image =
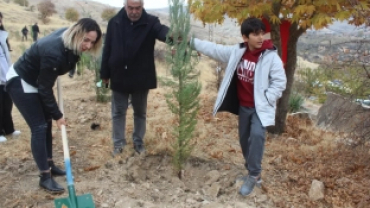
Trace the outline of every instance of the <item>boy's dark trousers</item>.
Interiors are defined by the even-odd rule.
[[[259,176],[262,170],[261,166],[264,149],[265,138],[266,128],[262,124],[256,112],[255,108],[252,108],[240,106],[239,111],[239,135],[240,143],[242,150],[246,163],[245,165],[248,171],[250,176]]]

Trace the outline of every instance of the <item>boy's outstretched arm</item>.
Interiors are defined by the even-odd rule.
[[[234,46],[227,46],[207,41],[201,40],[196,38],[192,38],[190,42],[192,45],[193,49],[211,58],[225,63],[228,62],[231,55],[232,50]]]

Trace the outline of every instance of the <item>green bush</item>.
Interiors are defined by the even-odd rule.
[[[93,83],[96,83],[100,81],[100,71],[102,55],[97,58],[92,56],[90,56],[89,69],[94,71],[95,73],[95,82]],[[99,87],[95,86],[96,92],[96,99],[98,102],[102,102],[104,103],[110,101],[111,97],[109,93],[110,91],[110,89],[103,86]]]
[[[74,22],[78,20],[80,15],[79,16],[79,12],[74,8],[70,7],[71,8],[67,8],[65,12],[65,18],[69,21]]]
[[[117,10],[114,8],[107,8],[103,10],[101,14],[101,18],[105,21],[108,21],[117,14]]]
[[[289,98],[289,106],[288,111],[291,113],[298,112],[301,108],[304,102],[304,97],[297,93],[293,93],[295,94],[291,94]]]
[[[321,86],[320,83],[321,83],[319,78],[321,77],[320,71],[319,70],[315,70],[308,68],[298,71],[299,78],[299,82],[301,82],[302,87],[300,92],[304,94],[305,96],[309,96],[315,94],[315,88],[319,88]]]
[[[29,4],[28,0],[13,0],[14,3],[20,5],[21,6],[28,7],[29,5]]]
[[[318,97],[318,101],[321,105],[322,104],[326,102],[326,98],[327,98],[326,94],[319,94]]]
[[[92,59],[91,55],[89,55],[84,53],[80,56],[80,60],[77,65],[78,65],[77,73],[79,74],[83,74],[83,72],[85,69],[86,68],[90,70],[92,70],[91,67],[91,63]]]

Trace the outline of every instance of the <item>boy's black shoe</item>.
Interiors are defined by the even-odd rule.
[[[258,187],[261,185],[262,181],[260,177],[261,176],[256,176],[256,177],[248,175],[247,177],[243,178],[244,182],[239,191],[239,192],[242,196],[246,196],[250,195],[253,191],[255,186],[259,186]]]

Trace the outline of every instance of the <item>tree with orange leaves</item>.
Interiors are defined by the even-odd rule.
[[[258,17],[263,19],[271,33],[271,38],[277,48],[282,59],[285,63],[285,67],[287,79],[287,87],[278,103],[275,126],[269,129],[270,132],[280,134],[284,132],[286,118],[289,106],[289,97],[291,93],[297,61],[297,43],[300,36],[306,32],[309,28],[319,29],[323,28],[331,24],[335,21],[343,21],[347,20],[349,24],[358,26],[364,24],[369,25],[370,7],[370,2],[367,0],[188,0],[188,4],[190,8],[190,12],[194,14],[195,18],[201,20],[203,24],[212,23],[222,24],[226,16],[236,19],[240,23],[249,16]]]

